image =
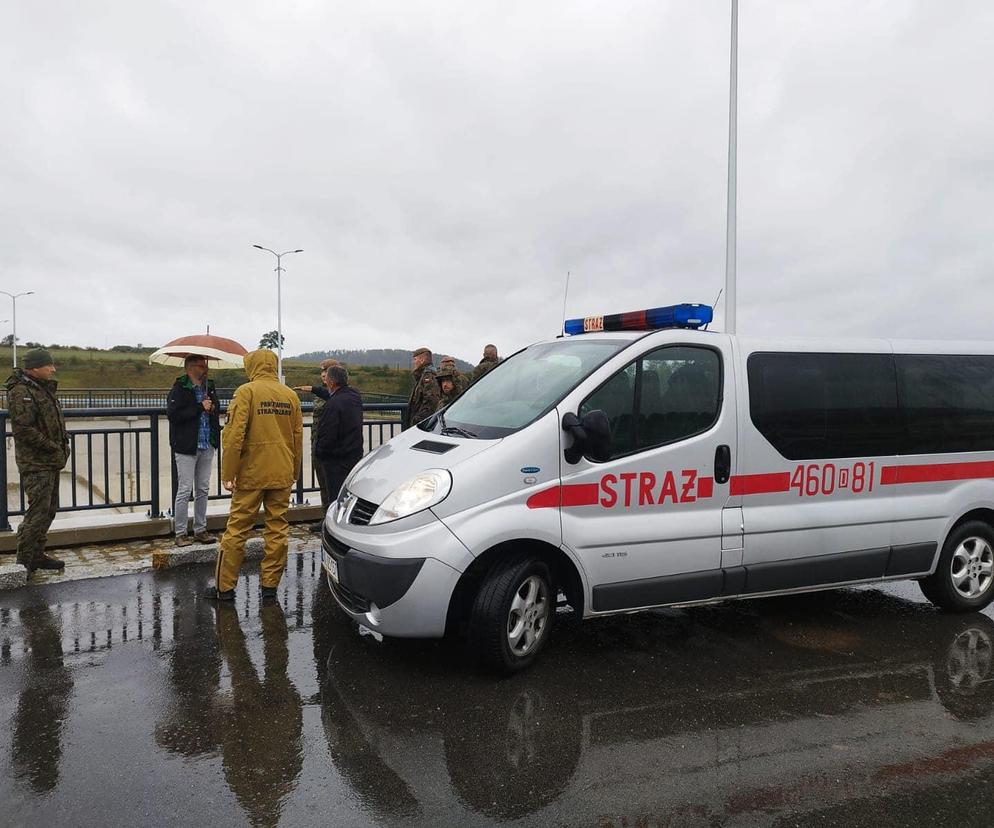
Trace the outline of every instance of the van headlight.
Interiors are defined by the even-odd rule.
[[[451,489],[452,479],[449,471],[442,469],[430,469],[420,473],[395,489],[380,505],[370,521],[369,525],[381,524],[405,517],[431,507],[442,501]]]

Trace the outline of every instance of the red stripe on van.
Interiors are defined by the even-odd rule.
[[[788,492],[790,488],[790,471],[780,473],[773,473],[732,476],[730,482],[730,496]]]
[[[994,477],[994,462],[971,462],[965,463],[930,464],[897,466],[886,466],[881,469],[881,485],[889,485],[989,478]]]
[[[562,486],[555,486],[532,495],[526,502],[526,506],[531,509],[584,506],[597,505],[599,498],[599,483],[590,483],[588,484],[569,484]]]
[[[712,498],[713,492],[714,481],[713,477],[699,477],[697,483],[697,493],[696,497],[700,499]]]
[[[597,505],[599,501],[599,483],[590,483],[588,484],[574,484],[562,486],[562,507]]]

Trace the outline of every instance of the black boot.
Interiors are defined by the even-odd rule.
[[[65,568],[65,562],[47,555],[43,555],[41,558],[34,561],[34,569],[60,571]]]
[[[225,601],[234,601],[235,595],[235,590],[233,589],[225,591],[218,591],[215,585],[207,588],[204,594],[204,597],[210,600]]]

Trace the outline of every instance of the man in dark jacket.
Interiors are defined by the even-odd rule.
[[[178,484],[174,504],[174,521],[177,546],[187,546],[194,542],[188,537],[188,503],[194,492],[194,539],[202,543],[214,543],[216,539],[207,532],[206,516],[211,472],[220,436],[220,407],[213,381],[208,378],[207,358],[199,355],[188,355],[183,363],[187,373],[177,378],[167,397],[167,415],[170,426],[170,445],[174,453]]]
[[[316,459],[322,464],[324,478],[332,499],[336,499],[343,483],[351,470],[363,455],[364,446],[362,430],[363,417],[362,398],[358,391],[348,385],[348,373],[344,367],[333,366],[327,369],[327,384],[330,396],[325,403],[321,416],[320,428],[315,448]]]
[[[15,446],[15,456],[28,506],[24,519],[18,530],[17,561],[30,572],[39,569],[61,570],[65,563],[45,554],[47,533],[57,511],[59,503],[59,474],[69,458],[69,440],[60,404],[56,396],[57,384],[52,378],[56,372],[53,358],[46,349],[34,349],[25,354],[23,369],[16,369],[5,384]]]
[[[320,375],[322,384],[318,386],[298,386],[294,389],[302,393],[312,393],[315,397],[312,413],[310,435],[311,460],[314,473],[318,483],[322,508],[325,513],[335,497],[329,493],[324,476],[322,464],[318,462],[315,452],[320,429],[321,415],[326,402],[330,397],[328,386],[327,370],[331,367],[342,365],[339,361],[332,359],[327,359],[320,362]],[[322,516],[322,520],[312,524],[309,528],[312,533],[320,534],[323,528],[324,521]]]

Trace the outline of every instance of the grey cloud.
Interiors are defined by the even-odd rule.
[[[250,244],[306,249],[285,262],[284,326],[290,352],[329,348],[421,345],[473,359],[490,339],[507,352],[559,330],[564,275],[571,270],[570,315],[609,312],[680,301],[711,301],[723,283],[728,22],[727,2],[677,3],[161,3],[143,3],[12,3],[0,10],[0,99],[8,116],[0,126],[0,233],[5,263],[1,288],[39,291],[18,309],[21,338],[84,343],[158,342],[205,325],[251,344],[276,323],[273,263]],[[754,333],[986,337],[985,290],[991,269],[994,118],[986,102],[994,15],[986,3],[770,2],[742,3],[740,41],[739,328]]]

